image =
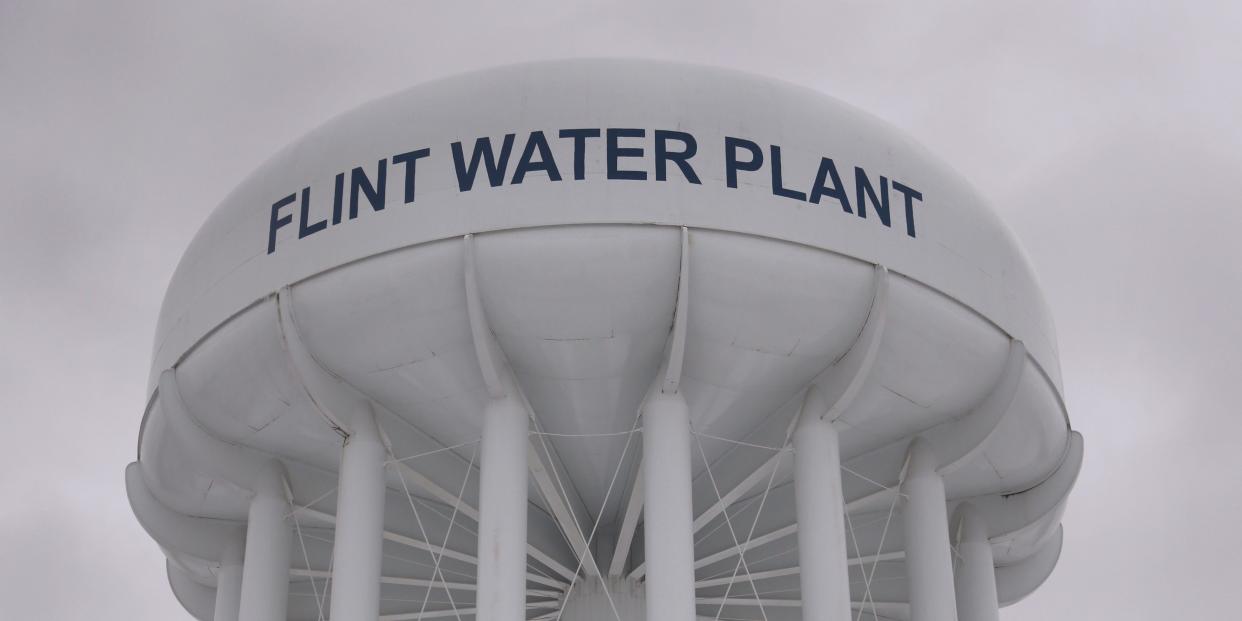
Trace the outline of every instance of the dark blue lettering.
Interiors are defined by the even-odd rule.
[[[739,138],[725,137],[726,170],[727,186],[731,188],[737,188],[737,171],[757,171],[763,164],[763,154],[759,146],[754,142]],[[752,153],[750,160],[744,162],[737,160],[739,147]]]
[[[654,130],[655,148],[655,172],[657,181],[665,181],[667,177],[667,164],[670,160],[675,163],[689,182],[695,184],[702,184],[688,160],[697,153],[697,143],[694,137],[688,133],[678,131],[662,130]],[[668,151],[668,140],[679,140],[685,145],[681,151]]]
[[[856,185],[856,199],[859,217],[866,217],[867,198],[872,203],[882,223],[886,226],[891,226],[888,186],[888,179],[880,175],[880,197],[878,201],[873,187],[863,168],[855,167]]]
[[[328,225],[326,219],[307,225],[309,219],[310,187],[302,189],[300,210],[299,229],[298,238],[301,239],[325,229]]]
[[[428,157],[431,149],[423,148],[399,154],[392,157],[392,161],[394,165],[405,164],[404,185],[404,203],[407,204],[414,202],[415,198],[415,187],[416,163],[418,159]]]
[[[622,158],[642,157],[644,152],[641,147],[633,147],[623,148],[619,146],[619,138],[642,138],[646,133],[644,129],[624,128],[609,128],[606,133],[607,151],[607,178],[619,180],[644,180],[648,177],[646,171],[620,170],[618,160]]]
[[[582,180],[585,178],[585,144],[587,138],[598,138],[601,134],[599,129],[564,129],[559,132],[559,138],[572,138],[574,145],[574,180]]]
[[[781,148],[775,145],[770,145],[771,152],[770,163],[772,183],[772,193],[776,195],[801,201],[806,201],[806,193],[788,189],[783,186],[782,171]]]
[[[283,207],[295,202],[297,197],[296,194],[290,194],[273,204],[271,208],[268,243],[267,254],[272,254],[275,250],[277,230],[293,222],[290,215],[281,216],[280,211]]]
[[[837,199],[846,213],[853,214],[847,192],[843,188],[838,172],[832,159],[828,158],[822,158],[809,199],[812,203],[819,204],[823,196],[828,196]],[[831,186],[824,185],[831,178]]]
[[[491,144],[490,137],[481,137],[476,140],[469,164],[466,165],[461,142],[455,142],[451,145],[459,187],[459,191],[464,192],[472,189],[481,158],[487,170],[487,174],[491,187],[497,187],[503,183],[515,135],[510,133],[504,136],[500,152],[498,157],[494,156]]]
[[[916,237],[914,214],[914,200],[922,201],[923,195],[919,192],[894,180],[892,183],[894,190],[901,193],[904,198],[904,206],[907,229],[907,235],[913,238]]]
[[[551,181],[561,181],[561,176],[557,167],[549,145],[542,131],[533,131],[530,136],[517,165],[511,183],[521,185],[527,173],[538,170],[545,171]],[[531,160],[538,150],[538,160]]]
[[[359,189],[364,193],[373,210],[378,211],[383,210],[385,205],[386,181],[386,170],[387,164],[386,160],[379,160],[376,182],[373,186],[362,167],[353,168],[351,175],[349,218],[354,220],[358,214],[358,207]]]
[[[341,223],[343,205],[344,185],[344,173],[338,173],[335,178],[334,198],[331,221],[333,225]]]

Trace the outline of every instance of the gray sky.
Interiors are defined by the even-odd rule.
[[[1242,347],[1242,190],[1242,4],[1234,2],[940,2],[934,10],[893,2],[584,2],[460,3],[412,1],[340,8],[323,2],[230,6],[222,3],[0,1],[0,406],[7,442],[0,461],[0,611],[5,619],[187,619],[165,584],[162,554],[136,523],[125,499],[122,468],[135,457],[152,336],[161,295],[181,252],[213,206],[246,174],[280,147],[338,112],[412,84],[473,68],[543,58],[594,56],[658,57],[740,68],[803,83],[870,110],[914,135],[973,181],[1012,225],[1040,275],[1058,326],[1070,418],[1087,440],[1085,467],[1065,518],[1066,549],[1052,578],[1030,598],[1002,613],[1003,620],[1228,618],[1236,616],[1242,545],[1242,418],[1236,410]]]

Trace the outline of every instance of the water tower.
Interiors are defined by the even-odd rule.
[[[417,619],[687,621],[692,619],[980,621],[1039,587],[1060,557],[1062,511],[1081,464],[1082,444],[1066,417],[1053,324],[1028,264],[1009,232],[965,181],[912,140],[866,114],[810,89],[725,70],[656,62],[590,60],[510,66],[428,83],[347,112],[287,147],[248,177],[208,218],[176,268],[159,318],[137,460],[125,474],[135,516],[165,552],[171,588],[198,620],[396,621]]]

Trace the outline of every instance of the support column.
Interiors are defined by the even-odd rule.
[[[994,560],[986,526],[973,505],[967,503],[960,506],[955,515],[958,561],[955,574],[956,600],[960,621],[999,621],[999,613]]]
[[[292,532],[285,518],[291,510],[286,496],[283,468],[273,461],[256,479],[255,492],[249,510],[243,567],[239,621],[286,621],[292,541]]]
[[[229,541],[222,552],[221,563],[216,573],[217,582],[213,621],[238,621],[243,569],[243,559],[245,540],[242,533],[238,532],[236,537]]]
[[[912,621],[956,621],[957,613],[955,601],[945,494],[943,481],[937,470],[936,457],[924,440],[917,438],[910,445],[901,491],[905,494],[904,526],[906,553],[905,559]]]
[[[644,492],[646,587],[646,621],[692,621],[696,619],[691,471],[691,444],[688,407],[682,394],[656,392],[645,404],[643,412],[643,485]]]
[[[814,385],[808,392],[798,424],[793,435],[795,493],[802,607],[802,620],[807,621],[850,621],[851,615],[846,539],[838,434],[829,422],[819,416],[820,412],[807,406],[818,401]]]
[[[376,619],[379,615],[379,606],[385,497],[384,467],[386,452],[379,435],[372,409],[368,406],[356,414],[351,423],[351,434],[345,443],[340,464],[334,548],[334,567],[331,588],[330,619]]]
[[[478,537],[478,568],[477,593],[478,621],[526,621],[525,587],[526,579],[528,460],[527,453],[529,425],[526,409],[512,396],[490,400],[485,410],[480,455],[480,513]]]

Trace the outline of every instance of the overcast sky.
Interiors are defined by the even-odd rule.
[[[1242,369],[1242,3],[1232,2],[847,2],[399,2],[342,8],[319,2],[233,6],[226,3],[0,1],[0,407],[6,447],[0,455],[0,616],[9,619],[122,619],[138,621],[188,618],[167,588],[162,554],[135,521],[124,495],[123,466],[134,459],[156,314],[168,279],[190,237],[227,192],[274,151],[328,118],[379,96],[439,76],[515,61],[587,56],[657,57],[740,68],[809,85],[873,112],[911,133],[971,179],[1015,230],[1039,274],[1057,322],[1071,422],[1086,437],[1086,463],[1065,517],[1066,542],[1058,569],[1038,592],[1002,613],[1003,620],[1237,618],[1242,548],[1242,415],[1237,410]]]

